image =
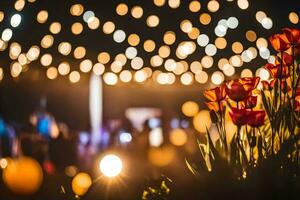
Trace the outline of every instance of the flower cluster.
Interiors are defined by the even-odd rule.
[[[274,63],[268,63],[264,67],[271,75],[271,79],[262,81],[257,77],[246,77],[228,81],[217,87],[205,91],[204,95],[208,102],[206,103],[211,112],[211,117],[217,128],[223,148],[210,152],[218,152],[226,157],[230,163],[237,163],[242,167],[243,171],[247,171],[247,168],[256,166],[260,160],[279,153],[286,143],[292,144],[292,149],[288,154],[292,163],[299,164],[299,154],[298,147],[299,143],[300,111],[300,29],[290,28],[284,28],[280,34],[272,35],[269,40],[276,53]],[[237,128],[232,140],[228,141],[225,125],[228,121],[229,118],[235,124]],[[208,137],[210,141],[210,148],[214,148],[208,131]]]

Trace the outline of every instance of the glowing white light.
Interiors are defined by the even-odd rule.
[[[136,57],[137,55],[137,49],[134,47],[128,47],[125,52],[125,54],[128,59],[132,59]]]
[[[260,56],[264,59],[268,59],[270,56],[270,52],[268,48],[262,47],[259,49],[259,52]]]
[[[273,26],[273,22],[271,18],[265,17],[267,18],[263,18],[261,22],[262,26],[266,29],[271,29]]]
[[[96,149],[98,145],[101,140],[101,130],[102,124],[103,104],[103,90],[101,76],[98,76],[94,74],[92,74],[90,79],[89,94],[89,102],[90,120],[92,132],[91,139],[92,146]]]
[[[239,23],[238,19],[235,17],[231,17],[227,20],[227,24],[230,29],[234,29],[238,27]]]
[[[12,27],[18,27],[20,24],[22,19],[20,14],[14,14],[11,18],[10,23]]]
[[[256,75],[260,77],[262,81],[263,80],[268,80],[270,78],[270,74],[269,74],[268,70],[264,69],[265,68],[261,68],[256,71]]]
[[[142,68],[143,66],[143,59],[139,57],[136,57],[131,60],[131,64],[132,68],[137,70]]]
[[[218,37],[222,37],[226,35],[227,31],[227,27],[226,27],[222,25],[217,25],[215,29],[215,33]]]
[[[118,43],[122,43],[126,38],[126,35],[124,31],[122,30],[116,30],[113,35],[113,37],[114,41]]]
[[[12,37],[13,33],[11,29],[8,28],[6,29],[2,32],[2,37],[1,37],[3,41],[7,41],[6,42],[10,40]]]
[[[89,19],[93,19],[91,18],[95,17],[95,15],[93,11],[86,11],[83,16],[84,21],[87,23],[91,20]]]
[[[105,176],[110,177],[110,178],[115,177],[121,173],[123,166],[122,161],[118,156],[111,154],[110,154],[103,157],[100,162],[99,167],[101,171]]]
[[[209,42],[209,37],[205,34],[201,34],[197,39],[197,41],[198,45],[202,47],[206,46]]]
[[[205,49],[205,53],[210,56],[214,56],[216,54],[217,50],[216,46],[212,44],[208,44]]]
[[[163,135],[162,128],[158,127],[159,128],[155,128],[151,130],[149,134],[149,138],[150,146],[159,147],[163,142]]]
[[[130,133],[126,132],[122,132],[119,136],[119,139],[121,143],[128,143],[132,141],[132,137]]]
[[[222,72],[218,71],[217,71],[213,73],[211,78],[212,82],[216,85],[220,85],[219,84],[223,83],[224,79],[224,76]]]

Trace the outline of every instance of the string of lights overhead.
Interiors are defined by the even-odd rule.
[[[84,5],[77,2],[67,9],[70,17],[77,20],[68,27],[63,26],[61,21],[57,20],[50,21],[51,13],[44,9],[39,11],[36,16],[36,23],[42,26],[49,25],[49,32],[42,36],[39,44],[33,44],[27,51],[23,50],[23,45],[15,41],[14,32],[22,23],[23,19],[31,17],[22,15],[22,11],[27,3],[23,0],[16,0],[14,4],[15,14],[0,11],[0,23],[4,22],[6,17],[10,17],[10,26],[2,30],[0,42],[0,51],[8,51],[9,59],[11,59],[10,74],[13,78],[17,78],[24,72],[28,71],[31,64],[39,61],[48,78],[53,80],[60,76],[68,77],[71,83],[78,83],[84,74],[92,73],[103,76],[104,83],[108,85],[115,85],[119,82],[127,83],[132,82],[144,83],[150,79],[161,85],[168,85],[173,84],[177,81],[184,85],[190,85],[195,82],[202,84],[206,83],[210,80],[213,84],[219,85],[227,78],[237,74],[237,69],[245,63],[249,63],[258,57],[271,63],[275,62],[275,57],[271,55],[267,40],[263,37],[258,35],[255,30],[250,29],[245,32],[245,38],[252,46],[247,46],[240,41],[229,41],[226,37],[239,28],[243,20],[233,16],[226,18],[218,19],[214,18],[214,13],[221,11],[221,3],[216,0],[205,2],[193,0],[188,3],[187,10],[193,15],[198,15],[197,25],[193,19],[182,19],[177,30],[168,30],[163,32],[163,37],[159,38],[163,43],[158,42],[157,38],[147,38],[137,33],[131,33],[118,27],[116,22],[112,20],[102,21],[93,10],[86,10]],[[127,48],[122,49],[116,54],[106,51],[97,52],[97,60],[89,59],[89,49],[82,45],[75,46],[72,41],[58,41],[58,35],[64,32],[77,36],[82,34],[87,28],[91,31],[97,30],[102,32],[99,37],[110,36],[111,42],[121,46],[126,43]],[[115,13],[121,18],[128,17],[138,21],[145,20],[146,29],[157,30],[164,23],[158,13],[150,13],[141,5],[130,5],[123,2],[115,5]],[[167,8],[175,11],[185,5],[181,0],[153,0],[153,6],[160,8]],[[269,30],[273,28],[273,20],[263,10],[258,10],[254,16],[262,29]],[[237,5],[238,9],[247,11],[250,5],[249,0],[226,0],[228,4],[233,7]],[[56,56],[50,53],[43,53],[45,49],[55,49],[65,59],[55,66]],[[292,24],[299,24],[299,15],[292,10],[287,17]],[[260,67],[255,73],[264,80],[269,78],[268,72]],[[242,68],[239,75],[243,77],[253,75],[252,69]],[[216,59],[215,56],[221,51],[226,51],[230,53],[227,57]],[[213,26],[214,34],[201,31],[208,26]],[[199,50],[206,54],[198,59],[193,60]],[[4,69],[0,66],[0,80],[4,79]],[[37,0],[27,0],[31,8]],[[74,64],[70,60],[78,63],[78,67],[73,66]],[[213,69],[211,74],[209,68]]]

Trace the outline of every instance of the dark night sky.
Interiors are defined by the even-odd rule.
[[[100,27],[105,21],[112,20],[119,29],[125,30],[126,34],[136,33],[141,36],[141,41],[148,39],[154,39],[159,47],[163,43],[162,38],[164,32],[170,30],[176,31],[177,41],[171,48],[176,48],[178,41],[189,40],[187,35],[182,33],[179,28],[180,22],[185,19],[191,20],[195,26],[199,28],[201,32],[209,35],[212,42],[216,39],[213,29],[221,18],[238,17],[240,24],[237,29],[229,31],[226,37],[228,44],[226,49],[220,50],[214,58],[215,62],[213,67],[207,71],[211,73],[217,69],[217,62],[219,58],[232,56],[231,45],[234,41],[241,41],[245,47],[256,46],[246,40],[245,35],[246,31],[251,29],[256,31],[259,37],[267,37],[273,33],[279,32],[283,27],[292,26],[288,19],[288,13],[292,11],[300,12],[300,4],[298,0],[251,0],[248,10],[240,10],[235,2],[220,1],[220,11],[211,14],[213,22],[208,26],[201,25],[198,19],[199,13],[192,13],[188,11],[188,1],[183,1],[179,9],[172,10],[166,5],[162,8],[154,6],[151,0],[81,0],[77,1],[47,0],[39,0],[33,4],[27,4],[21,13],[23,20],[20,26],[14,30],[14,35],[11,41],[19,42],[22,46],[23,50],[27,51],[33,44],[39,44],[42,37],[49,33],[48,27],[51,22],[58,21],[62,23],[62,32],[56,36],[54,46],[48,50],[42,49],[40,54],[51,53],[54,57],[54,66],[59,64],[63,60],[69,61],[75,69],[78,69],[79,61],[70,56],[64,57],[57,52],[57,45],[63,41],[69,41],[74,46],[83,45],[88,49],[87,57],[95,62],[100,51],[108,51],[113,56],[124,51],[129,45],[125,42],[118,44],[113,41],[111,35],[106,35],[99,29],[92,31],[86,25],[82,34],[75,37],[70,31],[71,24],[77,21],[83,22],[82,17],[74,17],[69,14],[69,9],[72,4],[79,2],[83,4],[87,10],[93,10],[100,21]],[[60,77],[54,81],[48,80],[45,76],[46,69],[36,61],[30,64],[30,70],[22,74],[18,80],[12,80],[9,76],[10,61],[7,50],[0,53],[0,65],[5,68],[5,76],[0,85],[0,114],[8,121],[17,120],[24,121],[30,113],[37,107],[40,97],[44,96],[48,98],[48,110],[53,113],[58,120],[66,121],[73,129],[87,129],[89,125],[88,100],[88,75],[83,76],[80,82],[76,84],[70,84],[66,77]],[[134,83],[126,84],[119,84],[113,87],[109,86],[104,86],[104,118],[121,117],[126,107],[131,106],[146,106],[161,107],[164,111],[175,115],[180,112],[180,105],[187,100],[193,100],[199,102],[203,108],[201,101],[203,88],[208,87],[196,83],[191,86],[182,86],[178,84],[170,86],[160,86],[151,82],[143,85]],[[127,15],[122,18],[115,13],[115,7],[121,2],[125,2],[130,7],[137,5],[144,7],[144,15],[139,21]],[[0,31],[9,26],[9,16],[15,13],[12,0],[0,0],[0,10],[5,12],[6,18],[0,25]],[[255,13],[260,10],[264,11],[273,19],[274,27],[270,30],[264,29],[255,19]],[[146,17],[154,13],[160,17],[160,25],[154,29],[147,27],[145,23]],[[42,9],[49,10],[49,18],[46,24],[39,25],[35,20],[36,14]],[[249,68],[255,70],[266,62],[258,56],[252,62],[244,64],[242,68]],[[205,54],[204,48],[197,48],[196,52],[187,58],[188,62],[201,59]],[[147,54],[142,50],[142,46],[140,43],[138,50],[148,66],[149,58],[155,53]],[[202,5],[200,13],[207,12],[206,1],[200,1]]]

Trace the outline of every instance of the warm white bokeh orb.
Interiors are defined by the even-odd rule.
[[[100,171],[106,176],[109,177],[115,177],[121,173],[123,166],[122,161],[118,156],[111,154],[104,156],[101,160],[99,166]]]

